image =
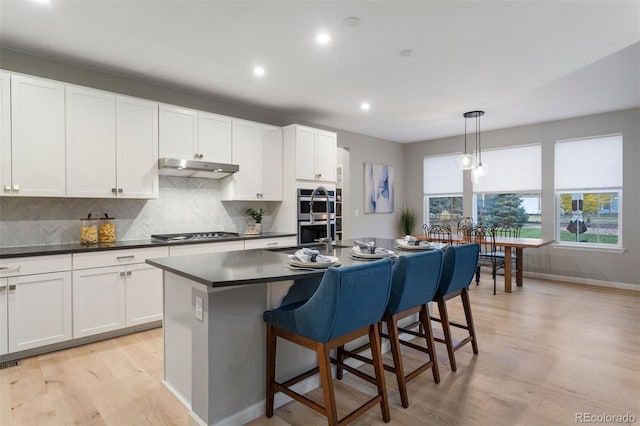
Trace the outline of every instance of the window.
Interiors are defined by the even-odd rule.
[[[423,223],[431,226],[436,224],[449,225],[455,230],[456,225],[463,214],[463,172],[457,167],[455,161],[457,155],[448,155],[424,157],[423,168],[423,184],[424,198]]]
[[[541,238],[541,189],[542,185],[541,152],[541,145],[530,145],[483,151],[483,161],[490,167],[487,175],[479,178],[477,183],[473,183],[475,211],[475,221],[486,226],[491,226],[503,224],[521,224],[521,237],[536,238]]]
[[[556,243],[580,246],[622,247],[621,235],[622,189],[622,158],[623,142],[622,135],[612,135],[586,139],[557,141],[555,145],[555,183],[557,220],[556,233]]]

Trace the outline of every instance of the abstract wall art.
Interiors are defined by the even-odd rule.
[[[390,213],[394,212],[394,185],[393,166],[370,163],[364,163],[364,191],[365,195],[364,206],[364,213]]]

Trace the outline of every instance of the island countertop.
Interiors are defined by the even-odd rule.
[[[310,270],[293,270],[287,267],[288,255],[293,252],[295,248],[282,249],[263,249],[217,253],[149,259],[146,262],[165,271],[173,273],[210,287],[220,287],[253,284],[322,276],[326,269]],[[350,257],[350,252],[353,245],[353,240],[337,241],[336,245],[328,254],[324,247],[318,249],[323,254],[338,257],[340,265],[349,265],[364,262]],[[376,241],[376,246],[393,250],[398,254],[408,253],[397,250],[395,240],[378,238],[359,238],[363,241]]]

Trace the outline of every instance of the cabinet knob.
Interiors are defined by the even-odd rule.
[[[123,188],[118,188],[118,193],[123,193]]]
[[[10,291],[15,291],[16,289],[16,285],[10,285],[8,286],[9,290]]]
[[[12,187],[13,191],[14,191],[18,192],[20,188],[20,185],[18,184],[13,184],[13,189]]]
[[[4,191],[6,192],[10,192],[11,190],[11,186],[9,185],[4,185]]]
[[[114,195],[115,194],[117,193],[117,189],[116,188],[112,188],[111,191]]]
[[[132,276],[132,271],[127,271],[126,274],[128,277]]]
[[[119,276],[122,277],[120,278],[125,277],[125,272],[123,271],[119,273]]]

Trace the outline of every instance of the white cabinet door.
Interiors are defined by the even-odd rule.
[[[19,351],[68,340],[72,338],[71,281],[71,272],[59,272],[44,274],[23,276],[8,278],[9,291],[8,296],[8,320],[9,352]]]
[[[319,180],[323,181],[336,182],[336,168],[337,160],[336,156],[337,152],[337,137],[336,133],[319,130],[318,134],[316,150],[316,170]]]
[[[261,146],[257,127],[257,123],[250,122],[242,120],[233,120],[233,130],[232,159],[234,163],[239,165],[239,171],[233,174],[232,178],[234,187],[233,199],[240,200],[256,200],[260,198],[261,186],[260,187],[261,169]]]
[[[0,186],[0,195],[11,195],[11,125],[10,102],[10,74],[0,70]]]
[[[48,80],[23,76],[11,75],[11,82],[12,150],[12,194],[22,196],[43,196],[52,197],[65,195],[65,90],[63,84]]]
[[[73,337],[77,338],[105,332],[125,327],[125,267],[105,267],[73,271]]]
[[[170,105],[161,104],[159,108],[159,157],[186,159],[193,159],[194,155],[197,151],[197,111]]]
[[[126,318],[125,323],[127,327],[135,325],[142,324],[162,319],[163,309],[163,279],[162,270],[146,264],[137,264],[126,267],[125,293],[126,305]]]
[[[66,156],[67,196],[80,197],[111,198],[115,195],[112,191],[116,186],[116,97],[111,93],[74,86],[66,86]]]
[[[316,155],[316,149],[317,131],[314,129],[298,126],[295,129],[295,140],[296,177],[297,179],[316,180],[316,167],[315,163]]]
[[[224,116],[210,113],[198,112],[198,146],[197,153],[202,155],[202,160],[206,161],[222,163],[231,163],[232,155],[232,135],[231,118]]]
[[[282,201],[283,197],[283,150],[282,129],[271,126],[261,126],[259,130],[261,142],[261,176],[259,181],[260,187],[260,199],[267,201]]]
[[[0,278],[0,355],[4,355],[8,353],[8,286],[9,286],[7,278]]]
[[[117,147],[115,151],[117,155],[117,188],[119,198],[132,198],[141,199],[158,197],[158,104],[145,100],[122,96],[117,96],[116,100],[117,122]]]

